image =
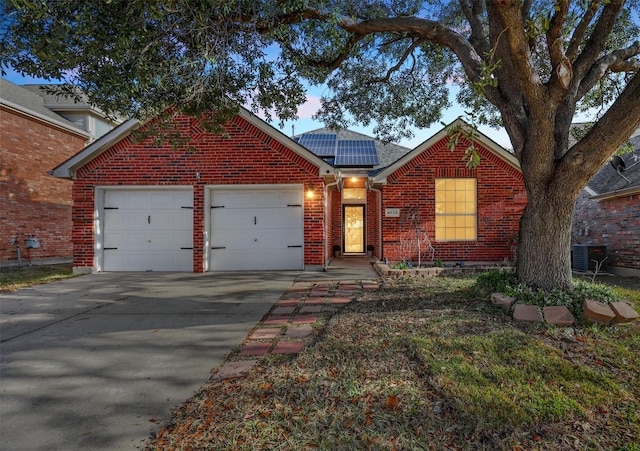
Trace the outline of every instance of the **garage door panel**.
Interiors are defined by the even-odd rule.
[[[130,191],[105,191],[105,208],[116,208],[125,210],[128,209],[136,208],[142,205],[150,206],[150,199],[149,192],[141,191],[134,192]]]
[[[106,190],[105,195],[103,246],[103,270],[108,271],[193,271],[193,211],[190,207],[193,203],[191,190]]]
[[[302,223],[302,216],[300,207],[286,207],[284,208],[276,208],[226,209],[216,209],[212,214],[212,223],[213,229],[224,228],[236,228],[249,229],[254,228],[258,229],[265,228],[290,227],[290,226],[301,227]]]
[[[266,211],[257,211],[257,225],[266,228],[274,228],[283,227],[281,228],[293,227],[302,228],[302,212],[300,208],[290,207],[286,208],[273,209]]]
[[[152,191],[149,200],[151,206],[162,206],[162,208],[177,209],[184,207],[191,207],[193,203],[192,200],[192,193],[188,191],[177,191],[163,194],[161,191],[155,192]]]
[[[255,215],[253,214],[252,210],[246,209],[215,209],[212,213],[212,225],[213,229],[224,228],[228,229],[237,228],[247,228],[251,225],[253,225]]]
[[[117,254],[113,251],[106,250],[104,254],[104,259],[105,267],[112,267],[117,266],[117,271],[176,271],[176,268],[192,268],[192,254],[189,249],[167,256],[165,252],[149,252],[145,254],[132,250],[121,252]]]
[[[265,251],[260,252],[245,250],[239,250],[217,249],[212,251],[212,270],[219,271],[238,269],[267,270],[282,270],[299,269],[303,266],[301,250],[295,248],[274,254],[273,252]],[[232,262],[232,267],[229,266]]]
[[[302,204],[303,194],[301,188],[282,188],[274,186],[251,189],[216,189],[212,190],[210,215],[211,235],[211,249],[210,268],[214,270],[303,269],[303,215]]]
[[[212,196],[212,206],[223,206],[226,208],[234,208],[238,209],[249,208],[257,208],[286,207],[290,205],[302,205],[302,194],[300,190],[275,190],[271,189],[253,190],[215,190]]]
[[[281,204],[286,205],[302,205],[303,201],[303,195],[301,190],[296,191],[289,191],[281,193],[280,200]]]
[[[219,208],[232,209],[265,208],[273,208],[295,206],[302,206],[302,192],[298,189],[280,190],[266,189],[254,191],[255,190],[217,190],[216,188],[211,197],[211,206]]]
[[[300,233],[300,229],[294,228],[279,228],[281,229],[261,230],[259,236],[248,231],[235,229],[230,229],[218,230],[212,240],[212,247],[224,247],[232,249],[241,249],[268,250],[287,249],[291,246],[302,246],[302,237]]]

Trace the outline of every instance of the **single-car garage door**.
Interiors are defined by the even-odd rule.
[[[210,270],[303,270],[303,188],[269,186],[258,188],[217,188],[211,190],[211,237]]]
[[[104,190],[103,255],[103,271],[193,271],[193,195],[191,190],[167,189],[137,189],[133,190]]]

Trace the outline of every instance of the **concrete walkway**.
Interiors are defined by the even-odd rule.
[[[375,258],[363,256],[342,256],[333,258],[325,271],[308,271],[300,273],[296,280],[297,282],[310,281],[318,281],[323,280],[328,281],[351,280],[364,280],[369,279],[374,280],[380,277],[372,265],[376,260]]]
[[[218,366],[274,304],[299,273],[295,272],[213,273],[202,274],[132,273],[93,274],[23,290],[0,297],[0,437],[2,450],[126,450],[141,447],[149,435],[169,416],[171,408],[182,403],[209,378],[211,369]]]

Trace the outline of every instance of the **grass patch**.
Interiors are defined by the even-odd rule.
[[[464,418],[466,423],[494,429],[501,429],[506,425],[517,427],[530,424],[575,418],[585,418],[589,410],[597,406],[605,406],[622,395],[623,391],[611,378],[600,372],[563,359],[560,351],[516,329],[506,329],[482,335],[464,335],[449,337],[415,337],[413,341],[435,384],[451,399],[457,415]]]
[[[8,293],[20,289],[44,283],[70,278],[77,276],[73,272],[71,263],[65,264],[23,266],[22,268],[14,267],[10,267],[0,268],[0,293]]]
[[[640,325],[634,324],[604,328],[595,326],[564,329],[514,323],[475,293],[475,277],[410,279],[365,295],[345,307],[330,320],[320,339],[294,357],[271,356],[263,359],[244,377],[222,381],[209,381],[191,399],[174,411],[171,421],[146,444],[149,450],[181,449],[234,450],[276,449],[281,450],[395,450],[428,449],[490,450],[539,449],[598,449],[631,450],[640,448],[640,390],[637,382],[640,371]]]

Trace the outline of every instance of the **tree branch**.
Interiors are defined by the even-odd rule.
[[[576,80],[581,80],[590,69],[594,63],[602,53],[618,16],[623,6],[624,0],[611,0],[606,3],[600,16],[583,50],[578,56],[573,64],[573,70]]]
[[[629,59],[640,54],[640,41],[638,41],[626,48],[617,50],[601,58],[594,63],[589,71],[583,78],[580,84],[577,95],[577,99],[581,98],[589,92],[604,75],[609,70],[618,72],[623,71],[636,71],[640,70],[640,60],[630,61]]]
[[[395,72],[403,65],[406,60],[420,44],[425,41],[421,39],[415,39],[413,43],[407,48],[402,56],[399,60],[397,64],[390,68],[388,70],[384,78],[373,79],[371,82],[375,83],[378,82],[389,82],[391,74]]]
[[[609,69],[613,72],[618,72],[616,73],[625,72],[634,72],[640,70],[640,60],[633,61],[622,61],[618,63],[612,64]]]
[[[575,29],[570,41],[566,54],[569,59],[573,60],[580,45],[583,41],[587,30],[594,16],[596,15],[597,11],[601,5],[601,0],[593,0],[590,4],[588,8]]]
[[[344,62],[351,52],[355,45],[364,37],[352,34],[349,38],[345,45],[345,50],[338,55],[335,59],[331,61],[315,60],[310,60],[309,63],[314,66],[329,69],[327,70],[332,71],[336,69]]]
[[[547,44],[552,68],[554,68],[548,83],[550,95],[556,103],[562,98],[570,86],[572,81],[572,73],[571,62],[565,55],[562,38],[562,27],[567,17],[569,6],[569,1],[556,2],[555,12],[551,19],[549,28],[546,34]]]
[[[501,27],[500,34],[504,34],[500,41],[491,44],[497,47],[504,39],[508,48],[498,53],[498,57],[502,59],[504,64],[508,63],[514,68],[510,76],[517,77],[525,100],[529,108],[535,108],[541,110],[547,107],[542,100],[545,96],[542,87],[542,83],[533,66],[528,43],[528,38],[525,34],[520,2],[516,0],[498,1],[487,1],[487,10],[490,16],[489,22],[494,25],[492,31],[494,35],[498,32],[497,27]]]
[[[490,51],[490,46],[484,32],[484,27],[482,18],[484,10],[483,3],[481,0],[471,0],[471,5],[467,4],[467,0],[458,0],[463,13],[469,22],[471,29],[471,35],[470,42],[478,51],[484,54]]]
[[[566,57],[565,54],[562,41],[562,26],[566,20],[569,6],[569,1],[561,1],[556,3],[555,1],[556,9],[551,19],[549,28],[546,33],[547,45],[552,66],[554,68],[561,64]]]
[[[527,20],[530,19],[531,9],[533,2],[533,0],[524,0],[522,3],[521,12],[523,24],[524,22],[525,24]]]
[[[629,82],[622,93],[618,96],[616,100],[602,117],[581,140],[568,151],[558,166],[558,171],[579,177],[581,173],[594,174],[606,161],[629,137],[640,125],[640,82],[640,72],[637,72]]]

